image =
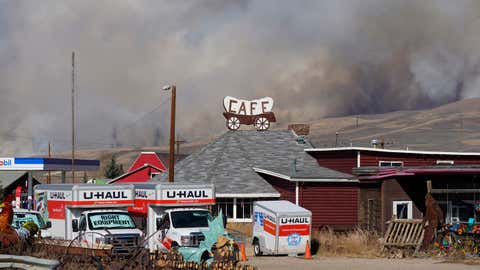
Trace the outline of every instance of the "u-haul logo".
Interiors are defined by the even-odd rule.
[[[308,224],[309,222],[309,218],[307,217],[283,217],[285,218],[281,218],[281,224]]]
[[[166,193],[166,197],[169,199],[196,199],[209,198],[211,197],[207,192],[206,190],[167,190]]]
[[[140,189],[136,189],[135,192],[135,198],[138,199],[153,199],[155,194],[156,193],[152,190]]]
[[[52,191],[48,192],[48,197],[49,199],[58,200],[66,200],[66,196],[67,197],[65,192],[61,192]]]
[[[86,191],[82,193],[84,194],[83,195],[82,199],[87,200],[99,200],[120,199],[128,199],[130,198],[125,191]]]

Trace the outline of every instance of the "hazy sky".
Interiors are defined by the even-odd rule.
[[[52,140],[55,152],[68,149],[70,137],[71,52],[77,53],[77,141],[80,148],[107,147],[113,143],[112,134],[115,128],[119,142],[125,145],[151,146],[159,129],[161,142],[167,142],[169,114],[169,94],[160,90],[164,84],[175,82],[178,88],[177,108],[178,132],[184,139],[191,140],[225,131],[222,100],[226,95],[249,99],[271,96],[276,102],[274,109],[280,122],[302,122],[327,116],[385,112],[395,110],[426,108],[464,98],[480,96],[480,29],[480,2],[440,0],[392,1],[383,0],[241,1],[138,1],[5,1],[0,2],[0,155],[16,155],[45,152],[48,140]]]

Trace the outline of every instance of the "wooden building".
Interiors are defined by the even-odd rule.
[[[425,210],[424,200],[427,190],[426,181],[432,181],[434,195],[444,212],[446,222],[464,221],[471,217],[479,218],[474,209],[480,202],[480,153],[417,151],[354,147],[346,147],[342,148],[331,148],[309,149],[304,150],[316,159],[319,165],[335,170],[356,175],[358,179],[358,226],[384,231],[385,223],[394,215],[398,218],[422,218]]]
[[[141,152],[132,164],[126,173],[116,178],[109,181],[109,184],[118,183],[127,183],[146,182],[160,174],[166,170],[164,163],[163,163],[155,152]]]
[[[329,226],[336,229],[352,229],[357,226],[358,181],[355,176],[319,166],[316,160],[303,150],[313,147],[306,138],[298,135],[292,131],[268,131],[243,130],[239,131],[229,131],[175,165],[175,182],[198,183],[215,183],[217,202],[217,209],[222,209],[231,223],[243,223],[250,227],[253,201],[260,200],[285,199],[297,204],[312,211],[312,228],[316,229],[322,226]],[[168,181],[166,173],[151,181]]]

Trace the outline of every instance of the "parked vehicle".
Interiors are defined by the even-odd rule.
[[[134,198],[134,190],[133,185],[103,185],[81,184],[47,184],[35,186],[36,209],[51,223],[50,233],[52,237],[67,240],[77,239],[88,247],[92,248],[111,243],[113,247],[112,254],[128,254],[142,244],[143,233],[137,227],[127,210],[127,206],[133,206]]]
[[[32,210],[17,208],[13,208],[13,215],[12,226],[15,230],[16,229],[20,228],[26,222],[33,222],[40,228],[41,232],[41,236],[44,238],[51,237],[51,236],[48,230],[51,226],[51,222],[47,221],[46,222],[40,212]]]
[[[307,241],[310,242],[311,222],[311,211],[284,200],[277,201],[255,201],[253,207],[253,228],[252,243],[255,257],[265,254],[277,255],[282,254],[299,254],[305,252]]]
[[[148,237],[148,247],[152,253],[156,250],[168,250],[172,248],[181,246],[186,247],[197,247],[204,238],[202,231],[208,229],[208,221],[212,218],[207,206],[215,204],[215,194],[213,185],[170,184],[166,183],[156,184],[144,183],[146,184],[135,184],[135,206],[128,209],[135,214],[143,214],[144,223],[146,224],[146,234]]]

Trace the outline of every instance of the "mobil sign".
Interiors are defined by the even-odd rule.
[[[0,158],[0,167],[12,167],[14,164],[14,158]]]
[[[44,168],[44,162],[42,158],[29,158],[7,157],[0,157],[0,170],[43,170]]]

